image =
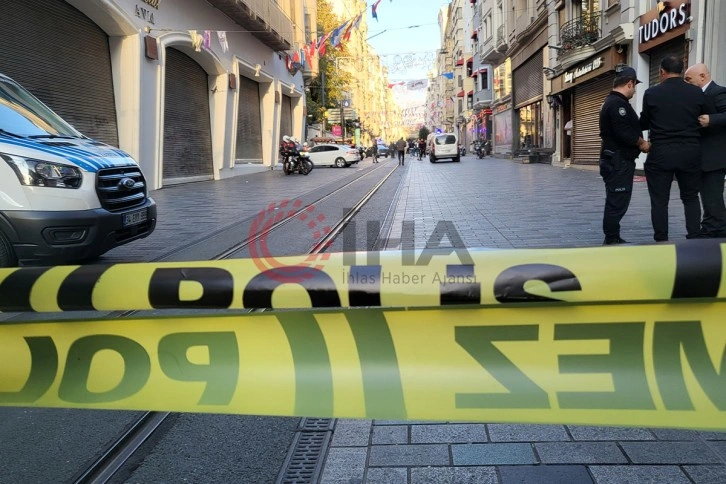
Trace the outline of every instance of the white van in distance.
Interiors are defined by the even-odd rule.
[[[429,154],[430,162],[433,163],[441,159],[450,159],[455,162],[460,162],[460,153],[458,140],[458,136],[454,133],[442,133],[438,134],[434,133],[429,135],[427,146]]]
[[[49,265],[80,261],[98,256],[111,249],[151,234],[156,224],[156,204],[147,194],[145,179],[136,161],[123,151],[93,140],[81,134],[20,85],[0,73],[0,267],[10,267],[18,264]]]

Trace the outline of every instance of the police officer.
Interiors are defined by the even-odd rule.
[[[699,197],[701,182],[701,152],[699,115],[708,113],[707,98],[701,89],[685,82],[681,76],[684,68],[684,62],[680,57],[666,56],[660,63],[660,84],[647,89],[643,98],[643,109],[640,120],[642,129],[651,131],[649,138],[652,146],[644,167],[651,203],[651,216],[655,242],[668,241],[668,207],[673,177],[677,179],[680,192],[680,197],[684,206],[687,238],[701,238],[701,207]]]
[[[640,152],[648,152],[649,144],[643,138],[638,116],[629,102],[636,92],[636,85],[640,83],[633,68],[626,66],[617,66],[613,89],[607,97],[601,109],[599,123],[602,142],[600,158],[600,173],[605,183],[606,197],[603,220],[603,229],[605,236],[604,245],[627,243],[620,236],[620,222],[627,211],[631,199],[636,158]]]

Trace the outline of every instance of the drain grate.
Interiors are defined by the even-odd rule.
[[[322,432],[329,431],[333,430],[334,421],[333,419],[319,418],[303,418],[301,425],[301,431],[305,432],[314,431],[318,431]]]
[[[302,421],[298,431],[295,436],[276,484],[304,484],[317,483],[321,474],[324,459],[330,440],[334,424],[334,419],[321,419],[307,418]]]

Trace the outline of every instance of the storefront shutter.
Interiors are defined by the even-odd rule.
[[[241,76],[239,86],[239,95],[237,129],[237,141],[235,158],[237,162],[262,162],[262,138],[260,97],[259,84],[251,79]]]
[[[543,65],[543,54],[541,49],[521,66],[513,71],[514,97],[515,108],[530,104],[540,99],[543,94],[543,75],[542,71]]]
[[[85,135],[113,146],[118,146],[118,132],[108,35],[85,15],[64,1],[32,0],[3,0],[0,18],[0,29],[2,40],[0,51],[0,72],[14,79]]]
[[[173,48],[166,48],[166,66],[165,88],[163,170],[164,182],[180,182],[185,178],[212,177],[213,168],[208,78],[206,71],[192,59],[185,54]]]
[[[683,58],[684,62],[684,66],[688,66],[688,56],[687,43],[684,36],[680,36],[676,38],[650,50],[648,53],[650,57],[649,76],[649,86],[656,86],[659,82],[659,71],[661,60],[667,56],[672,55]]]
[[[281,108],[280,139],[285,135],[292,136],[292,99],[288,96],[282,94]]]
[[[573,111],[573,133],[572,164],[598,164],[601,145],[601,140],[599,134],[599,120],[600,108],[606,97],[612,89],[614,74],[610,74],[576,87],[574,92]]]

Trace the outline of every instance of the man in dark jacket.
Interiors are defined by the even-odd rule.
[[[702,176],[701,197],[703,208],[703,218],[701,224],[702,236],[707,237],[726,237],[726,207],[724,203],[724,179],[726,175],[726,88],[713,82],[709,70],[705,64],[696,64],[688,69],[685,74],[686,81],[702,89],[706,95],[710,114],[704,114],[699,119],[703,128],[701,140],[702,156]]]
[[[649,130],[651,147],[644,168],[651,201],[651,218],[654,231],[654,239],[658,242],[668,240],[668,205],[673,177],[677,178],[681,199],[684,206],[687,238],[700,238],[701,207],[699,197],[701,182],[701,156],[699,116],[707,113],[706,97],[702,90],[685,82],[681,76],[684,64],[681,58],[674,56],[666,56],[660,63],[660,84],[646,90],[643,100],[643,109],[640,119],[642,130]]]
[[[601,108],[599,123],[602,144],[600,158],[600,173],[605,183],[606,191],[606,198],[603,219],[604,245],[627,243],[620,236],[620,222],[627,210],[631,199],[635,166],[635,159],[641,152],[648,152],[649,143],[643,139],[638,116],[629,102],[636,92],[636,85],[641,82],[637,79],[635,70],[627,66],[618,66],[612,92],[607,96]]]

